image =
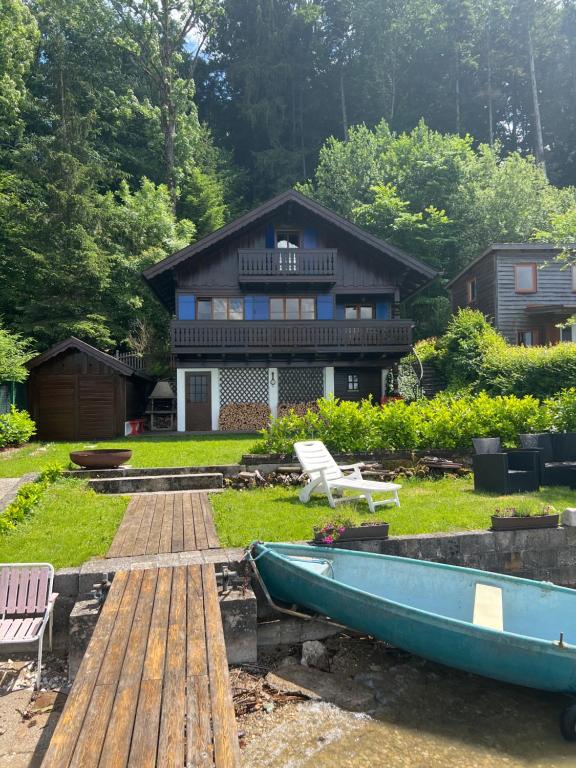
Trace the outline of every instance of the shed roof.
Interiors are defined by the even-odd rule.
[[[294,204],[318,216],[348,235],[361,241],[377,253],[394,261],[402,266],[411,276],[409,295],[424,286],[436,276],[437,272],[430,266],[361,228],[312,199],[295,190],[291,189],[280,194],[196,242],[184,248],[145,270],[143,275],[163,303],[172,310],[174,298],[173,270],[187,260],[221,244],[229,237],[238,233],[270,215],[284,205]]]
[[[36,368],[49,360],[70,349],[75,349],[93,358],[126,376],[140,376],[144,378],[148,378],[146,375],[134,369],[112,356],[75,337],[72,336],[64,340],[55,344],[47,350],[28,361],[27,366],[30,369]]]

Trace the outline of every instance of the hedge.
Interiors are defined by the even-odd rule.
[[[48,465],[40,474],[36,480],[21,486],[17,492],[16,497],[6,508],[0,515],[0,535],[10,532],[33,513],[34,509],[42,497],[47,488],[59,478],[62,472],[62,467],[55,465]]]
[[[543,402],[532,396],[517,397],[513,395],[493,396],[486,393],[454,395],[443,393],[430,400],[424,399],[408,402],[401,400],[378,406],[368,400],[357,402],[340,401],[332,396],[318,400],[317,409],[300,416],[292,411],[287,415],[273,420],[267,429],[262,430],[262,439],[251,449],[258,453],[276,453],[292,455],[294,442],[305,439],[320,439],[334,452],[347,452],[444,449],[470,451],[473,437],[500,436],[504,446],[512,447],[518,445],[518,433],[552,430],[576,432],[576,388],[571,388]]]

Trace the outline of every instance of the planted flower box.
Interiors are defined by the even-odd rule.
[[[378,540],[387,539],[389,534],[389,523],[385,522],[368,522],[357,526],[325,526],[320,530],[314,531],[314,544],[321,546],[332,546],[337,543],[350,541],[371,540]]]
[[[502,511],[497,509],[495,514],[491,516],[492,526],[492,530],[497,531],[504,531],[526,529],[553,528],[557,527],[559,523],[559,515],[552,506],[547,506],[539,513],[534,514],[514,508],[506,509]]]

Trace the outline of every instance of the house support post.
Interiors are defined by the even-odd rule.
[[[334,394],[335,389],[334,378],[334,367],[324,367],[324,396],[326,397]]]
[[[268,402],[272,417],[276,418],[278,410],[278,394],[279,390],[278,381],[278,368],[269,368],[268,373]]]

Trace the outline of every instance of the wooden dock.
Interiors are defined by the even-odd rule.
[[[125,514],[107,554],[107,558],[127,557],[151,554],[186,552],[219,548],[220,544],[213,521],[211,505],[207,493],[195,492],[180,492],[178,493],[140,494],[132,496]]]
[[[42,768],[181,768],[196,767],[238,768],[239,750],[214,568],[211,564],[117,572],[88,648],[42,764]]]

